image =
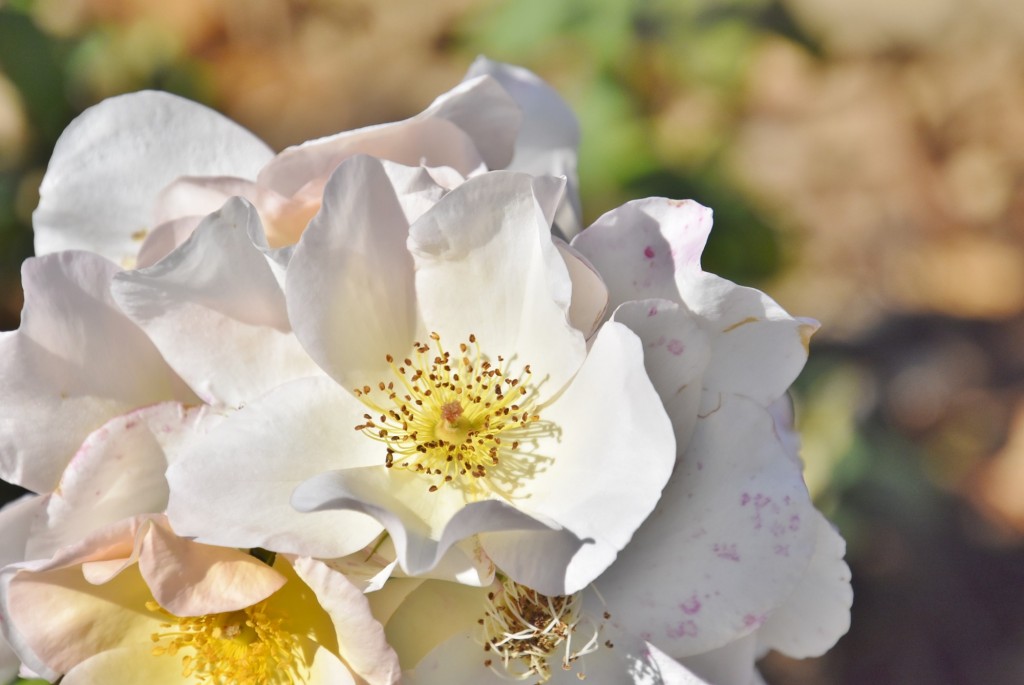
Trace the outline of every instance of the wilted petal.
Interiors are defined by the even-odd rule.
[[[743,398],[724,396],[719,407],[698,421],[689,446],[682,455],[656,509],[634,537],[632,544],[600,580],[600,587],[616,620],[673,656],[684,657],[706,652],[755,631],[793,591],[803,574],[814,551],[817,518],[799,470],[775,436],[771,417],[765,409]]]
[[[300,346],[289,325],[284,296],[265,255],[249,240],[250,232],[260,231],[257,211],[243,199],[232,199],[221,209],[206,217],[189,240],[157,265],[144,269],[119,273],[113,282],[113,295],[125,312],[145,331],[184,380],[207,404],[237,406],[291,379],[317,374],[318,368]]]
[[[270,149],[246,130],[211,109],[163,92],[142,92],[111,98],[87,110],[70,124],[59,139],[40,188],[40,203],[33,216],[36,255],[80,248],[96,252],[123,266],[131,266],[145,233],[154,226],[154,209],[159,192],[179,176],[234,176],[251,179],[274,156]]]
[[[172,399],[195,401],[146,336],[117,307],[108,290],[118,267],[99,256],[81,252],[65,252],[25,261],[22,271],[25,300],[20,330],[0,335],[0,375],[5,379],[0,389],[0,405],[5,406],[5,415],[0,421],[0,477],[38,492],[48,492],[56,486],[62,470],[87,435],[113,417],[142,406]]]
[[[364,548],[382,529],[372,518],[351,512],[298,513],[289,505],[293,489],[308,478],[332,469],[380,463],[381,457],[377,445],[356,431],[344,417],[352,416],[358,421],[364,410],[363,405],[329,379],[311,378],[288,382],[230,415],[223,423],[185,452],[167,471],[171,491],[167,513],[176,532],[206,543],[244,548],[257,547],[283,552],[327,558],[340,557]]]

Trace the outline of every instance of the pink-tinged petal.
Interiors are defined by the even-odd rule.
[[[755,665],[755,659],[757,658],[756,639],[752,634],[734,641],[722,647],[687,658],[683,662],[687,667],[714,685],[754,685],[759,677]]]
[[[329,379],[313,378],[288,382],[228,416],[218,427],[184,451],[182,457],[168,468],[167,477],[171,488],[168,513],[174,531],[202,542],[240,548],[261,547],[275,551],[327,558],[341,557],[366,547],[381,531],[381,526],[372,519],[353,512],[298,513],[289,505],[293,489],[308,478],[331,469],[355,467],[382,461],[379,445],[353,429],[366,408]]]
[[[62,685],[137,685],[144,683],[148,685],[182,685],[185,681],[181,658],[169,655],[156,656],[152,654],[152,642],[140,643],[108,650],[91,657],[80,663],[69,671],[61,681]]]
[[[572,246],[589,259],[604,279],[609,289],[612,309],[625,301],[659,298],[680,301],[676,281],[677,272],[699,271],[700,256],[711,229],[713,215],[710,210],[692,201],[679,201],[662,198],[649,198],[630,202],[608,212],[572,240]]]
[[[33,525],[26,558],[48,558],[59,548],[78,542],[94,531],[124,519],[141,514],[163,512],[167,503],[168,490],[164,472],[181,444],[217,420],[202,408],[187,408],[177,403],[163,403],[134,411],[112,419],[86,438],[66,468],[55,491],[44,497],[45,507]]]
[[[403,356],[412,346],[415,327],[415,302],[412,259],[405,247],[409,225],[381,161],[361,155],[344,162],[332,176],[324,192],[323,206],[303,235],[289,263],[286,288],[289,313],[295,333],[311,357],[347,390],[376,382],[390,374],[385,355]]]
[[[28,666],[38,672],[64,673],[91,656],[121,646],[150,643],[149,636],[160,629],[161,617],[144,609],[151,596],[147,587],[136,569],[127,569],[100,586],[89,583],[78,566],[66,566],[38,572],[23,570],[14,574],[5,590],[7,616],[11,622],[11,643],[17,648],[24,644],[28,652],[18,650]]]
[[[270,567],[246,553],[230,548],[205,545],[179,537],[163,525],[155,522],[148,529],[143,539],[138,560],[139,570],[154,598],[165,609],[177,616],[198,616],[239,610],[262,601],[281,588],[286,579]]]
[[[624,303],[613,313],[613,320],[622,323],[639,336],[643,345],[645,368],[666,409],[673,426],[678,450],[684,450],[689,442],[697,417],[703,391],[702,379],[712,354],[707,335],[701,328],[698,319],[683,306],[666,300],[643,300]]]
[[[205,216],[218,210],[232,197],[242,197],[254,203],[258,195],[257,185],[252,181],[240,178],[226,177],[200,177],[184,176],[174,180],[159,193],[154,208],[154,223],[160,224],[185,217]]]
[[[533,578],[515,578],[521,583],[551,595],[575,592],[591,582],[626,544],[656,504],[675,464],[675,443],[671,424],[645,371],[643,353],[639,339],[623,325],[611,321],[598,332],[584,364],[561,396],[549,407],[540,410],[541,417],[562,429],[560,439],[550,445],[552,460],[536,476],[524,484],[514,500],[527,513],[555,522],[584,541],[587,564],[570,563],[562,588],[538,587]],[[542,443],[538,451],[542,454],[548,445]],[[590,544],[602,549],[588,551]]]
[[[305,185],[325,178],[346,159],[360,153],[410,166],[450,167],[465,176],[485,165],[489,168],[502,168],[511,157],[521,115],[515,103],[495,80],[483,77],[465,82],[440,97],[424,112],[408,120],[355,130],[304,143],[284,150],[260,172],[257,182],[285,196],[295,195]]]
[[[136,268],[143,269],[154,265],[180,246],[185,243],[198,227],[202,219],[202,216],[188,216],[163,223],[158,225],[148,233],[140,248],[135,264]]]
[[[575,249],[560,241],[555,242],[568,270],[572,284],[572,297],[569,310],[569,319],[572,326],[583,333],[588,340],[597,330],[607,311],[609,296],[608,290],[596,269]]]
[[[794,658],[818,657],[828,651],[850,627],[850,609],[853,600],[850,569],[843,560],[846,546],[843,539],[819,512],[816,517],[817,539],[814,555],[802,578],[791,596],[773,613],[757,633],[759,650],[774,649]]]
[[[410,575],[425,574],[436,566],[452,545],[475,534],[486,531],[548,529],[548,525],[520,511],[504,501],[493,500],[465,503],[463,494],[453,488],[443,487],[434,492],[428,492],[427,485],[420,474],[406,470],[374,466],[325,472],[311,478],[295,489],[292,502],[296,509],[305,512],[325,512],[335,510],[349,510],[373,516],[390,533],[401,568]]]
[[[539,183],[545,196],[550,189],[549,182],[510,172],[495,172],[470,179],[444,197],[410,228],[409,248],[416,264],[415,285],[420,314],[427,330],[439,332],[442,342],[453,348],[474,333],[484,354],[494,359],[500,355],[524,365],[532,365],[534,382],[545,383],[539,392],[546,398],[559,391],[577,370],[585,355],[585,338],[568,321],[572,286],[567,268],[554,243],[534,186]]]
[[[234,176],[253,179],[261,167],[272,158],[272,151],[248,131],[208,108],[166,93],[141,92],[108,99],[87,110],[68,126],[59,139],[40,188],[40,203],[33,216],[36,255],[80,248],[96,252],[121,265],[133,265],[141,237],[154,226],[154,211],[159,193],[179,176]]]
[[[6,409],[0,421],[0,477],[40,493],[53,490],[65,465],[88,434],[113,417],[136,408],[166,400],[195,401],[146,336],[117,307],[109,292],[111,280],[118,270],[114,264],[92,253],[65,252],[27,260],[22,269],[25,300],[20,330],[0,335],[0,374],[5,379],[0,391],[0,405]]]
[[[774,435],[772,419],[765,409],[744,398],[726,395],[712,412],[698,421],[691,440],[682,455],[655,511],[635,535],[633,541],[601,579],[599,587],[616,619],[633,632],[648,631],[650,641],[674,657],[686,657],[720,647],[757,629],[795,589],[814,551],[816,515],[803,482],[801,472]]]
[[[515,152],[512,160],[505,168],[538,176],[546,175],[566,177],[568,185],[567,193],[556,217],[557,225],[567,237],[572,237],[582,229],[577,170],[577,153],[580,137],[579,125],[573,112],[557,91],[532,72],[521,67],[496,62],[480,56],[472,64],[467,74],[466,79],[487,75],[496,79],[522,109],[523,119],[515,143]]]
[[[383,626],[372,614],[366,596],[340,573],[321,562],[307,558],[296,558],[292,565],[299,578],[312,589],[321,605],[329,614],[334,625],[340,654],[350,668],[370,685],[388,685],[398,682],[400,671],[398,657],[386,640]]]
[[[701,318],[710,337],[712,356],[704,381],[705,387],[713,391],[734,393],[747,396],[766,406],[783,394],[802,369],[807,357],[810,337],[819,326],[811,320],[792,317],[770,298],[758,290],[740,286],[714,275],[705,273],[680,273],[677,281],[682,301]]]
[[[205,402],[212,405],[238,406],[289,380],[320,373],[291,332],[284,295],[264,254],[249,240],[249,232],[261,232],[256,209],[244,199],[233,198],[218,211],[206,217],[187,242],[153,267],[117,274],[111,291],[123,310],[150,336],[168,362]]]

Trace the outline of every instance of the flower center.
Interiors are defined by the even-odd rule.
[[[581,593],[567,596],[549,596],[541,594],[506,578],[499,591],[490,593],[484,617],[481,621],[483,628],[483,650],[499,659],[508,675],[519,680],[536,677],[543,683],[551,677],[550,660],[559,648],[565,647],[561,662],[562,670],[571,670],[574,663],[584,656],[598,650],[600,626],[580,616]],[[486,658],[483,665],[493,669],[495,659]],[[579,629],[584,629],[584,635],[578,635]]]
[[[307,681],[298,637],[282,628],[283,618],[269,614],[266,600],[238,611],[192,617],[179,617],[169,613],[153,601],[147,602],[146,608],[170,619],[161,625],[166,631],[151,634],[154,645],[152,652],[155,656],[175,656],[182,650],[182,675],[187,678],[194,677],[201,683],[212,685],[231,683],[249,683],[253,685],[296,685]]]
[[[430,334],[432,344],[414,343],[413,357],[397,363],[391,354],[385,356],[395,379],[353,391],[375,414],[363,414],[364,422],[354,428],[386,445],[385,466],[415,471],[430,478],[430,493],[449,483],[476,500],[494,492],[509,497],[523,480],[531,477],[548,458],[538,455],[539,438],[560,435],[560,429],[539,417],[537,386],[533,384],[529,363],[515,374],[501,355],[495,366],[481,351],[475,335],[460,345],[457,356],[444,349],[437,333]]]

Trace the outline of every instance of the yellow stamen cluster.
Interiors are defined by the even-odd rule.
[[[499,591],[490,593],[484,618],[479,621],[483,627],[484,642],[483,649],[490,655],[483,663],[494,670],[495,659],[502,664],[507,675],[519,680],[536,677],[541,684],[551,677],[550,660],[558,648],[564,648],[561,664],[562,670],[571,670],[574,663],[582,657],[599,649],[599,626],[580,617],[581,593],[565,596],[547,596],[505,578]],[[576,636],[581,627],[585,628],[585,636]],[[586,676],[580,671],[577,675],[581,680]],[[576,648],[582,638],[584,644]]]
[[[151,653],[156,656],[175,656],[181,653],[182,675],[205,685],[224,685],[244,683],[252,685],[297,685],[308,681],[299,638],[282,627],[284,619],[267,612],[267,600],[238,611],[193,617],[179,617],[169,613],[154,602],[146,602],[147,609],[164,615],[170,620],[160,626],[168,630],[150,635],[155,644]]]
[[[385,466],[415,471],[431,477],[430,493],[447,484],[455,485],[475,499],[494,492],[511,497],[518,484],[535,473],[544,458],[536,454],[539,437],[559,434],[556,426],[539,418],[537,386],[531,383],[532,371],[527,363],[518,374],[511,374],[505,359],[499,355],[495,366],[481,351],[475,335],[470,335],[467,343],[460,344],[457,356],[443,348],[438,333],[430,334],[433,345],[415,342],[413,357],[397,362],[391,354],[385,356],[395,379],[356,389],[355,393],[371,410],[355,428],[386,446]]]

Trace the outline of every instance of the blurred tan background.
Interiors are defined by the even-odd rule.
[[[207,103],[247,126],[277,148],[344,129],[411,116],[458,81],[476,53],[529,66],[559,89],[580,116],[583,132],[580,172],[587,221],[629,199],[650,195],[693,198],[715,209],[715,225],[704,268],[765,289],[793,313],[823,321],[796,393],[811,491],[847,537],[855,589],[852,632],[826,657],[801,663],[770,656],[763,668],[772,685],[949,683],[1015,685],[1024,677],[1024,3],[993,0],[396,0],[10,0],[0,4],[0,329],[16,329],[21,305],[18,266],[31,252],[30,216],[55,138],[76,113],[107,96],[147,87],[170,90]]]

